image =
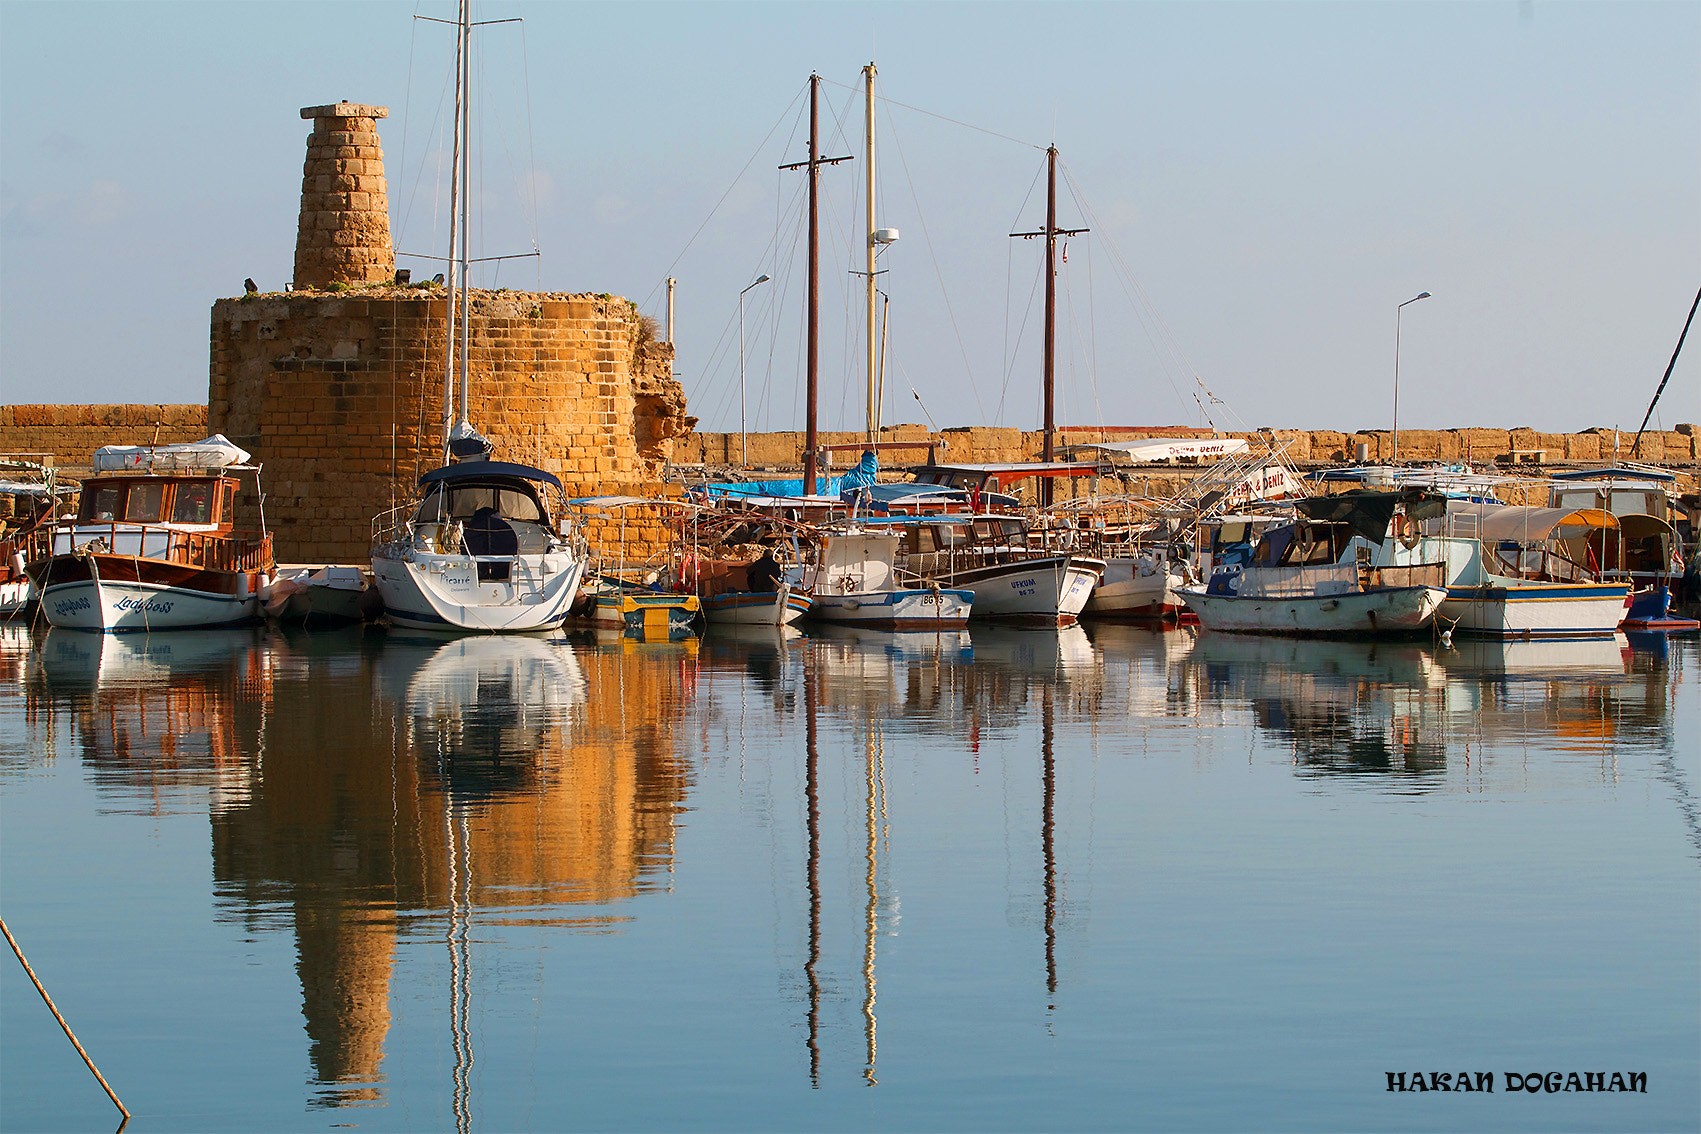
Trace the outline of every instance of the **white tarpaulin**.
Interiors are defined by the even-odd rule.
[[[236,446],[222,435],[214,435],[199,442],[149,446],[105,446],[95,451],[92,468],[97,472],[120,471],[187,471],[213,469],[246,464],[251,454]]]

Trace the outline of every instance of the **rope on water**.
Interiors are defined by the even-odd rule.
[[[0,917],[0,929],[46,1005],[102,1088],[123,1116],[119,1129],[121,1131],[131,1115],[91,1059],[57,1008],[2,919]]]

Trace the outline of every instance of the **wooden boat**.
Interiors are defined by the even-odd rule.
[[[479,458],[466,459],[431,471],[420,478],[421,498],[415,503],[380,516],[374,523],[372,566],[374,581],[393,625],[493,633],[531,632],[559,627],[576,597],[586,561],[570,527],[564,529],[547,506],[539,486],[561,488],[554,474],[528,466]]]
[[[1621,466],[1607,469],[1555,474],[1548,503],[1555,508],[1594,508],[1611,513],[1618,520],[1620,540],[1603,542],[1600,569],[1603,580],[1627,580],[1632,586],[1631,600],[1620,626],[1627,630],[1655,630],[1671,633],[1701,629],[1701,622],[1672,614],[1672,590],[1682,582],[1683,562],[1674,520],[1683,514],[1674,505],[1675,476],[1663,470]]]
[[[710,596],[704,605],[707,620],[712,624],[781,626],[790,624],[806,616],[812,608],[812,596],[782,585],[778,591],[769,592],[731,591]]]
[[[95,474],[83,484],[76,518],[60,523],[53,532],[51,557],[40,568],[37,578],[44,615],[53,626],[102,631],[149,631],[235,624],[255,618],[275,567],[269,533],[238,532],[233,525],[239,472],[257,472],[245,463],[249,455],[219,436],[191,445],[104,448],[95,454]]]
[[[900,536],[887,532],[852,531],[826,535],[818,561],[804,572],[804,583],[812,598],[810,617],[820,621],[888,630],[941,630],[965,627],[977,597],[971,589],[931,584],[919,587],[898,587],[895,562]]]

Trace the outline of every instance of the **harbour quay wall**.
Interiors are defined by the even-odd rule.
[[[221,300],[212,305],[208,423],[263,462],[267,514],[281,562],[362,562],[368,557],[374,517],[411,501],[418,476],[441,463],[445,430],[443,415],[446,306],[441,289],[383,285],[347,291],[279,293]],[[474,290],[468,312],[469,419],[493,444],[495,458],[539,467],[561,478],[569,496],[592,495],[657,482],[677,436],[690,430],[682,387],[672,376],[672,346],[650,339],[632,304],[618,296]]]
[[[1601,427],[1566,433],[1472,427],[1440,430],[1399,430],[1398,455],[1401,462],[1462,462],[1478,465],[1538,466],[1544,464],[1628,460],[1635,432]],[[1151,440],[1239,438],[1287,445],[1286,458],[1301,465],[1353,462],[1360,445],[1365,445],[1368,461],[1385,463],[1394,459],[1394,436],[1389,430],[1341,431],[1270,428],[1251,432],[1215,431],[1176,426],[1065,428],[1055,434],[1056,447]],[[914,447],[881,452],[882,468],[921,464],[929,458],[952,463],[985,463],[1040,460],[1045,434],[1011,428],[965,427],[932,430],[920,425],[884,426],[877,440],[883,445],[899,442]],[[793,470],[802,466],[803,432],[693,433],[675,442],[674,459],[677,463],[736,468],[746,463],[754,469]],[[1697,425],[1679,424],[1674,430],[1650,430],[1643,434],[1640,462],[1687,467],[1701,458]],[[860,432],[820,432],[819,445],[835,448],[829,463],[836,472],[855,464],[864,435]]]
[[[37,461],[49,456],[53,465],[73,474],[90,470],[95,449],[108,445],[142,445],[199,441],[207,436],[207,406],[198,404],[104,404],[82,405],[25,404],[0,406],[0,454],[29,455]]]

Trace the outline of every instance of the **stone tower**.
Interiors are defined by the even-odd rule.
[[[394,277],[394,255],[389,228],[386,182],[376,120],[387,117],[387,107],[341,103],[300,109],[301,117],[315,122],[306,144],[293,284],[298,289],[326,289],[336,284],[355,285],[388,282]]]

